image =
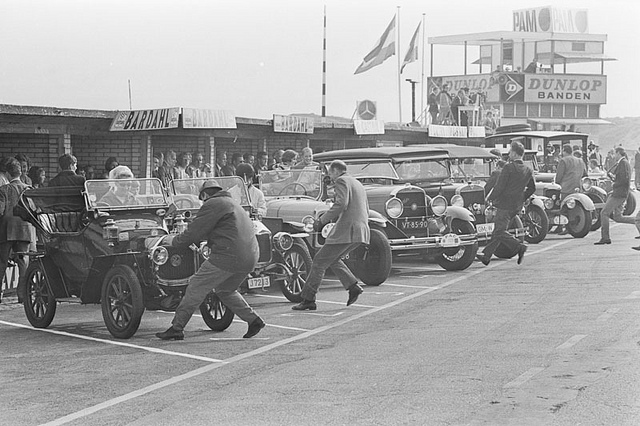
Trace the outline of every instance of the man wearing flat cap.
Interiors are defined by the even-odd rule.
[[[237,291],[249,272],[253,271],[258,260],[259,250],[252,222],[240,204],[212,178],[203,183],[199,196],[203,203],[194,220],[189,225],[186,231],[179,235],[166,237],[163,243],[175,246],[188,246],[192,243],[198,245],[205,239],[210,250],[210,256],[190,279],[186,292],[176,311],[170,329],[155,335],[163,340],[184,340],[183,330],[195,311],[213,289],[224,305],[249,324],[247,333],[242,337],[249,338],[257,334],[265,325],[264,321],[260,318]]]

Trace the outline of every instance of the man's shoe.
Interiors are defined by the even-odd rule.
[[[640,235],[633,238],[637,239],[640,239]]]
[[[639,251],[640,251],[640,246],[636,246],[638,247],[632,247],[632,249]]]
[[[156,333],[156,337],[160,338],[162,340],[184,340],[184,335],[183,331],[174,329],[175,328],[171,327],[164,332],[162,332]]]
[[[594,243],[594,245],[600,245],[611,244],[611,240],[606,240],[602,239]]]
[[[569,233],[566,227],[562,227],[562,228],[558,234],[559,235],[565,235],[569,234]]]
[[[490,258],[482,254],[477,254],[476,257],[479,260],[486,266],[489,265],[490,261]]]
[[[305,310],[316,310],[317,308],[315,301],[305,300],[304,299],[301,303],[292,307],[292,310],[304,311]]]
[[[265,325],[266,325],[262,319],[258,317],[252,322],[248,325],[248,329],[246,334],[242,337],[245,338],[250,338],[254,336],[259,333],[261,329],[265,327]]]
[[[351,285],[348,290],[349,294],[348,300],[346,304],[348,306],[356,302],[359,296],[359,295],[363,293],[363,289],[360,285],[356,284]]]
[[[518,252],[518,256],[517,263],[519,266],[522,262],[524,257],[524,255],[527,249],[527,245],[523,245],[519,248]]]

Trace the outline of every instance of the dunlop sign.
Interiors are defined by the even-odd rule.
[[[189,108],[183,108],[183,127],[186,128],[237,128],[235,117],[232,111],[220,110],[194,109]]]
[[[300,133],[313,134],[314,130],[314,119],[309,117],[291,116],[279,115],[273,114],[273,126],[274,132],[291,133]]]
[[[111,125],[110,131],[127,131],[150,130],[154,130],[174,128],[178,128],[179,108],[167,108],[165,109],[122,111],[118,112]]]
[[[606,76],[582,75],[555,75],[525,74],[524,89],[525,87],[524,102],[557,103],[606,104]]]

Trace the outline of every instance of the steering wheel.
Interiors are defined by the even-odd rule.
[[[180,209],[187,209],[194,208],[196,207],[195,203],[191,200],[186,198],[184,199],[175,200],[176,207]]]
[[[285,190],[286,190],[290,187],[294,188],[291,195],[298,195],[296,194],[295,193],[295,188],[296,186],[300,186],[304,193],[299,195],[307,195],[307,188],[302,184],[298,182],[294,182],[289,184],[288,184],[282,188],[278,195],[285,195]]]

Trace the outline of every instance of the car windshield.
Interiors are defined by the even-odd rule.
[[[451,159],[451,175],[455,178],[486,178],[490,177],[491,171],[491,158],[460,158],[460,159]]]
[[[200,189],[206,181],[215,181],[226,191],[230,193],[232,198],[243,206],[250,206],[247,188],[242,179],[237,176],[229,176],[227,177],[218,177],[214,178],[208,177],[203,178],[181,179],[176,179],[172,181],[171,186],[174,201],[179,208],[183,207],[188,208],[199,208],[202,204],[199,198]]]
[[[429,180],[438,180],[450,178],[449,167],[445,161],[428,161],[414,160],[397,163],[395,169],[401,180],[406,181]]]
[[[319,197],[321,193],[322,183],[322,171],[314,169],[297,169],[295,170],[283,170],[263,171],[259,173],[260,184],[260,188],[266,197],[287,196],[308,196],[315,199]]]
[[[384,162],[373,162],[351,163],[347,163],[347,172],[354,177],[359,178],[371,178],[394,179],[398,179],[398,176],[392,165],[388,160]]]
[[[106,180],[90,180],[85,182],[85,191],[87,195],[90,208],[110,209],[133,208],[143,208],[165,206],[167,205],[167,200],[160,181],[155,179],[128,179]]]

